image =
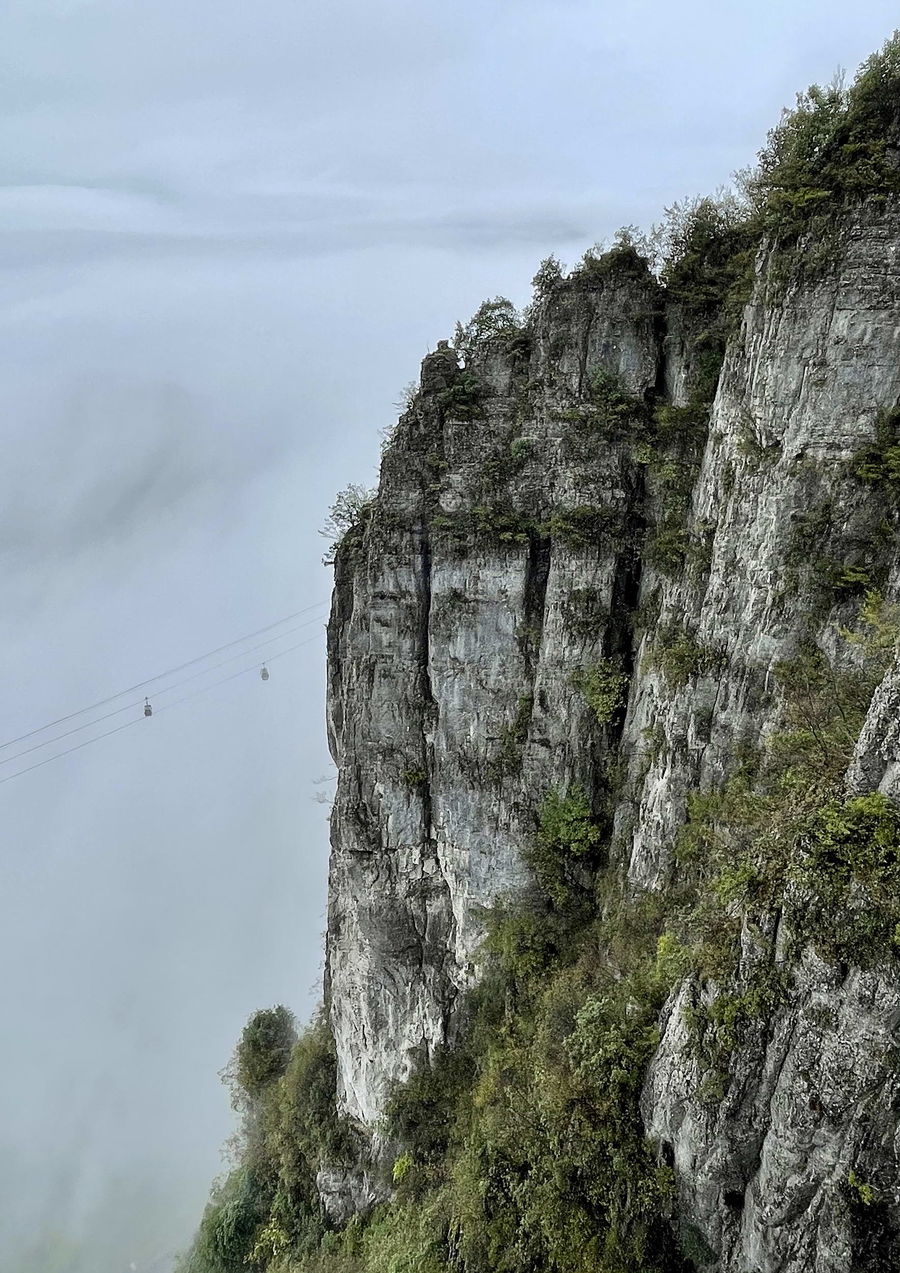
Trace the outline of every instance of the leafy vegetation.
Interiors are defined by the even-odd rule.
[[[242,1114],[242,1125],[234,1147],[239,1164],[216,1186],[191,1250],[178,1262],[178,1273],[244,1273],[276,1267],[278,1258],[287,1251],[297,1257],[317,1250],[329,1229],[316,1186],[316,1174],[323,1160],[335,1165],[356,1161],[362,1151],[351,1126],[335,1114],[336,1072],[333,1041],[323,1013],[294,1040],[285,1064],[285,1045],[294,1020],[285,1008],[257,1012],[246,1027],[225,1077],[232,1088],[234,1103]]]
[[[618,229],[609,248],[597,244],[586,252],[572,276],[590,282],[604,281],[612,277],[641,280],[650,278],[651,247],[635,225]]]
[[[249,1101],[257,1098],[273,1081],[281,1076],[287,1068],[297,1036],[294,1018],[288,1009],[281,1005],[271,1009],[259,1010],[252,1017],[244,1029],[236,1050],[232,1068],[233,1082],[238,1092]]]
[[[605,659],[577,672],[573,678],[575,684],[582,694],[601,725],[611,722],[621,707],[628,682],[628,677],[617,660]]]
[[[722,789],[694,794],[677,848],[682,868],[698,872],[697,898],[693,914],[696,968],[704,975],[723,979],[736,967],[739,935],[744,924],[760,934],[766,932],[766,916],[783,910],[796,948],[812,943],[824,956],[867,964],[892,955],[897,921],[897,873],[900,868],[899,814],[879,794],[847,798],[842,781],[874,690],[891,658],[900,628],[900,613],[874,592],[863,599],[856,627],[833,634],[840,655],[829,659],[819,647],[807,647],[776,669],[784,706],[782,727],[768,738],[764,747],[747,751],[739,768]],[[758,996],[778,989],[771,984],[745,986],[744,1012],[755,998],[760,1009],[769,1001]]]
[[[684,339],[692,368],[689,411],[695,416],[713,400],[729,334],[751,288],[755,238],[746,202],[727,190],[717,195],[682,201],[666,209],[664,221],[658,231],[662,260],[660,276],[668,295],[681,306]]]
[[[673,620],[660,625],[656,630],[655,637],[645,656],[645,668],[659,670],[672,689],[681,689],[694,677],[712,672],[720,660],[716,652],[698,642],[693,632],[683,624]]]
[[[782,120],[770,133],[755,171],[747,176],[746,186],[755,216],[764,231],[791,239],[814,226],[821,227],[829,216],[849,204],[869,198],[882,198],[900,193],[900,172],[894,154],[898,139],[897,101],[900,90],[900,33],[895,33],[879,52],[867,59],[849,88],[839,78],[824,88],[816,84],[798,96],[794,110],[784,112]]]
[[[468,371],[463,371],[451,385],[439,392],[438,401],[447,416],[453,419],[465,421],[475,419],[483,415],[485,394],[484,386]]]
[[[851,462],[852,471],[859,480],[885,494],[894,506],[900,502],[900,407],[891,411],[880,413],[876,425],[876,436],[871,446],[863,448],[854,455]]]
[[[518,770],[521,766],[522,750],[527,740],[530,721],[533,709],[533,696],[529,694],[519,698],[514,719],[503,729],[496,754],[490,765],[491,776],[498,781],[502,780],[505,776]]]
[[[481,347],[499,338],[512,338],[520,332],[522,324],[520,316],[511,301],[504,297],[498,296],[492,299],[485,300],[467,323],[457,323],[453,342],[453,346],[464,358],[468,358]]]
[[[551,255],[542,261],[532,280],[535,300],[543,299],[552,293],[564,277],[564,271],[560,262],[556,257]]]
[[[784,915],[791,957],[811,943],[825,959],[868,965],[900,957],[900,812],[880,794],[846,796],[841,781],[875,686],[894,653],[900,613],[873,592],[863,598],[855,626],[830,633],[826,647],[805,647],[775,669],[783,721],[761,746],[746,746],[733,776],[719,789],[694,793],[677,847],[681,885],[665,894],[625,892],[596,797],[577,785],[545,793],[527,854],[534,885],[529,895],[490,914],[479,985],[469,994],[454,1043],[423,1054],[388,1102],[381,1138],[394,1152],[382,1169],[390,1200],[336,1232],[320,1209],[314,1176],[322,1163],[351,1165],[362,1151],[352,1128],[334,1116],[335,1063],[327,1025],[321,1018],[286,1051],[293,1023],[283,1008],[257,1013],[242,1035],[230,1073],[238,1083],[244,1118],[239,1167],[217,1187],[181,1273],[497,1273],[686,1273],[707,1259],[699,1235],[674,1220],[673,1175],[659,1149],[644,1138],[639,1104],[648,1064],[658,1043],[657,1018],[670,989],[688,975],[715,988],[684,1010],[699,1064],[697,1099],[716,1104],[727,1092],[732,1052],[774,1015],[790,989],[790,960],[775,959],[772,915]],[[687,633],[672,631],[667,647],[678,669],[696,669],[698,655]],[[623,688],[616,666],[603,666],[596,686],[608,711]],[[749,934],[757,955],[745,957]]]
[[[589,396],[594,409],[592,423],[613,437],[631,435],[645,424],[647,415],[646,404],[625,389],[620,379],[611,373],[602,369],[594,374],[590,387]]]
[[[333,564],[338,548],[349,533],[361,530],[372,508],[376,491],[352,482],[338,494],[330,509],[328,518],[320,534],[331,541],[330,546],[324,557],[324,564]]]
[[[574,787],[565,793],[554,791],[548,793],[540,810],[538,831],[534,842],[526,852],[526,859],[531,867],[540,893],[550,908],[568,913],[581,913],[590,903],[593,870],[598,865],[602,849],[602,835],[585,792],[580,787]]]

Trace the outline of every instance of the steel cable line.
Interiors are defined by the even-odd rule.
[[[93,704],[49,722],[43,726],[1,743],[0,750],[26,740],[58,725],[113,702],[125,695],[146,687],[160,680],[191,667],[235,646],[251,639],[313,610],[327,607],[328,603],[321,600],[281,619],[227,643],[145,680],[128,687]]]
[[[154,692],[154,698],[171,692],[236,660],[276,642],[321,620],[321,616],[316,616],[300,624],[213,665],[203,669]],[[0,766],[6,765],[47,746],[83,731],[141,705],[141,699],[127,704],[29,747],[0,760]]]
[[[209,690],[256,670],[258,665],[254,664],[250,667],[241,669],[207,686],[202,686],[181,698],[154,711],[154,715],[158,715],[202,694]],[[266,660],[270,664],[279,658],[314,641],[317,637],[311,637],[275,654]]]
[[[107,738],[143,722],[145,718],[141,716],[95,736],[0,779],[0,786],[16,778],[83,748],[94,742]],[[259,664],[255,663],[207,686],[201,687],[180,699],[165,705],[153,714],[158,715],[179,705],[201,694],[258,669]],[[270,663],[318,639],[318,634],[271,656]]]

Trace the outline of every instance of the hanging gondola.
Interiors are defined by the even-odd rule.
[[[260,677],[262,681],[269,681],[269,672],[267,666],[264,664],[261,668],[260,673]]]
[[[152,712],[152,707],[150,703],[149,698],[145,698],[145,702],[143,711],[145,717],[151,717],[153,713]]]

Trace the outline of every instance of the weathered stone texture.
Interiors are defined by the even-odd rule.
[[[692,371],[683,318],[651,278],[620,274],[562,282],[535,309],[528,344],[497,341],[473,355],[464,372],[489,391],[467,419],[454,351],[441,349],[424,360],[420,392],[385,455],[379,496],[339,551],[329,645],[329,723],[339,782],[333,818],[328,947],[330,1012],[338,1051],[341,1110],[374,1128],[391,1083],[406,1076],[416,1054],[454,1036],[460,995],[476,975],[483,909],[525,882],[522,853],[547,790],[580,784],[600,807],[613,745],[628,763],[615,820],[614,848],[635,887],[665,889],[674,879],[673,843],[691,790],[721,782],[741,740],[756,741],[778,725],[774,665],[851,615],[851,602],[822,586],[821,560],[870,563],[893,580],[897,566],[872,539],[868,490],[851,473],[849,457],[873,438],[878,413],[900,400],[900,216],[875,206],[852,220],[827,272],[778,290],[763,254],[754,292],[729,348],[689,497],[689,546],[681,569],[664,568],[644,551],[646,522],[659,514],[653,482],[631,441],[586,422],[595,375],[609,372],[638,399],[665,393],[675,407],[688,402]],[[701,992],[689,981],[667,1006],[643,1101],[648,1132],[673,1156],[684,1223],[715,1273],[850,1273],[854,1217],[846,1199],[847,1163],[867,1158],[880,1179],[897,1178],[899,985],[886,973],[832,968],[808,952],[793,971],[787,1001],[738,1058],[726,1098],[714,1106],[702,1101],[682,1006]],[[854,789],[900,792],[900,669],[877,691],[850,776]],[[609,655],[633,674],[625,722],[598,725],[572,678]],[[655,652],[675,629],[688,635],[699,657],[681,685],[666,675]]]

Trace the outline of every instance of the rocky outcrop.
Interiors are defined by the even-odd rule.
[[[691,325],[649,274],[627,259],[550,286],[522,332],[485,341],[464,359],[445,346],[424,360],[419,392],[385,453],[378,496],[339,549],[329,641],[329,734],[339,776],[332,826],[327,987],[338,1056],[340,1109],[375,1131],[387,1092],[418,1056],[455,1037],[462,994],[477,976],[484,910],[527,883],[523,855],[546,792],[581,787],[611,831],[612,853],[634,889],[665,890],[676,880],[673,846],[691,792],[720,785],[743,743],[756,743],[777,727],[782,708],[773,669],[809,641],[821,643],[855,611],[860,580],[894,589],[899,562],[850,459],[875,436],[879,415],[900,400],[900,215],[874,204],[849,220],[825,270],[796,269],[785,285],[763,251],[752,296],[731,341],[711,409],[697,409]],[[879,1231],[877,1259],[896,1251],[900,1096],[896,1076],[899,979],[888,970],[831,966],[808,949],[790,968],[788,990],[772,1018],[758,1022],[734,1061],[726,1096],[706,1099],[684,1009],[716,991],[687,980],[667,1004],[642,1103],[646,1128],[676,1172],[680,1222],[695,1264],[722,1273],[848,1273],[866,1265],[864,1227]],[[899,793],[898,670],[876,692],[849,777],[852,790]],[[611,666],[630,680],[627,703],[599,718],[582,691],[586,674]],[[879,1203],[862,1217],[846,1180],[863,1162]]]
[[[550,787],[597,787],[607,740],[572,678],[604,657],[632,660],[628,619],[638,597],[643,473],[626,441],[598,440],[589,425],[590,386],[605,370],[640,400],[656,385],[660,359],[660,291],[650,277],[613,277],[563,287],[541,306],[529,345],[510,350],[503,340],[480,351],[462,373],[453,351],[442,349],[424,360],[419,398],[402,419],[384,461],[380,491],[369,516],[346,540],[338,559],[329,645],[329,714],[331,745],[340,772],[333,821],[328,958],[332,1021],[340,1060],[342,1109],[368,1124],[377,1121],[387,1086],[406,1075],[414,1056],[453,1036],[457,998],[474,976],[484,908],[524,883],[521,847],[533,831],[536,805]],[[482,402],[465,399],[470,380],[486,393]]]

